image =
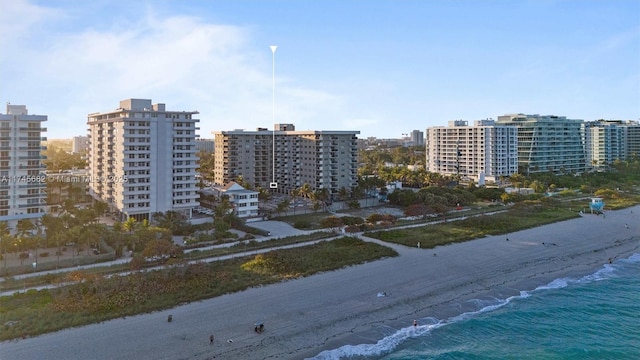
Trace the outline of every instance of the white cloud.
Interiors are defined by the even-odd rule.
[[[158,16],[150,12],[135,22],[119,22],[107,29],[85,28],[73,33],[58,33],[41,48],[31,48],[25,44],[13,43],[22,55],[20,61],[6,59],[12,71],[2,70],[9,78],[12,94],[2,92],[1,97],[7,96],[13,103],[24,103],[31,109],[37,106],[37,113],[49,115],[49,137],[67,137],[85,132],[86,114],[116,108],[120,100],[128,98],[149,98],[156,102],[166,103],[169,110],[200,110],[201,137],[211,137],[210,131],[240,128],[271,127],[272,103],[271,53],[267,44],[261,48],[253,44],[251,30],[243,27],[207,23],[198,18],[185,16]],[[276,75],[276,122],[303,123],[319,117],[323,111],[330,113],[340,102],[337,97],[320,90],[307,89],[297,84],[295,80]],[[28,23],[39,23],[46,10],[30,11]],[[23,74],[19,78],[11,74]]]

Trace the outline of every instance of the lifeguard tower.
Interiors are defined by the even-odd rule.
[[[590,205],[591,213],[597,213],[595,214],[603,213],[604,203],[602,198],[591,198],[591,203]]]

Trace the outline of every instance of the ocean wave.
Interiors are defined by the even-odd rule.
[[[471,300],[479,306],[479,310],[465,312],[445,320],[439,320],[435,318],[424,318],[431,320],[431,324],[404,327],[398,330],[392,334],[381,339],[374,344],[345,345],[335,349],[323,351],[314,357],[305,360],[336,360],[348,358],[379,356],[392,352],[400,345],[409,339],[419,337],[428,333],[437,328],[473,318],[480,314],[493,311],[502,307],[515,300],[530,297],[536,292],[565,288],[570,285],[609,279],[614,276],[617,270],[629,264],[637,265],[640,261],[640,254],[634,254],[628,258],[619,260],[611,264],[606,264],[595,272],[580,278],[558,278],[545,285],[540,286],[531,291],[520,291],[519,295],[515,295],[504,299],[483,300],[479,299]]]

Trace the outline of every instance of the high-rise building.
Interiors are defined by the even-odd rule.
[[[213,139],[205,139],[199,138],[197,139],[196,140],[196,148],[197,152],[202,151],[211,153],[214,152],[214,143]]]
[[[424,132],[417,130],[413,130],[410,135],[411,142],[413,146],[421,146],[425,144],[424,136]]]
[[[621,121],[613,121],[599,120],[585,123],[585,137],[586,159],[587,167],[597,171],[604,170],[617,159],[625,159],[627,154],[626,143],[626,132],[627,128],[623,126]]]
[[[531,173],[551,172],[559,174],[574,173],[580,173],[586,170],[586,156],[584,142],[584,121],[579,119],[568,119],[564,116],[544,115],[507,114],[499,117],[496,124],[501,125],[515,126],[518,130],[518,158],[519,172],[527,175]]]
[[[142,99],[121,100],[119,108],[112,111],[88,114],[89,136],[89,191],[92,196],[107,203],[113,211],[118,212],[122,218],[133,217],[138,220],[149,219],[154,212],[177,211],[191,218],[193,209],[199,205],[198,201],[196,173],[198,159],[196,153],[195,140],[198,120],[193,117],[198,111],[167,111],[164,103],[152,104],[152,100]]]
[[[214,132],[215,156],[214,182],[219,185],[224,185],[241,177],[244,182],[264,188],[271,188],[276,192],[287,193],[307,183],[314,190],[327,189],[330,194],[336,195],[343,188],[349,191],[357,185],[357,135],[360,131],[296,131],[292,124],[275,124],[275,132],[260,127],[255,131],[234,130]],[[271,187],[274,182],[278,187]]]
[[[41,161],[45,158],[41,151],[46,149],[41,143],[47,139],[41,135],[48,129],[42,127],[42,123],[48,120],[46,115],[29,115],[25,105],[7,105],[6,114],[0,114],[0,221],[7,221],[13,230],[20,219],[27,219],[34,220],[40,218],[47,209],[46,202],[46,177],[44,173],[45,166]]]
[[[72,139],[72,152],[73,154],[84,153],[88,150],[88,137],[86,136],[74,136]]]
[[[640,121],[626,121],[626,143],[627,153],[626,155],[628,159],[633,156],[640,156]]]
[[[517,172],[517,165],[518,161],[517,154],[517,129],[509,126],[497,126],[493,120],[485,120],[475,121],[473,126],[469,126],[467,121],[457,120],[459,121],[450,121],[448,127],[443,126],[427,128],[426,155],[427,171],[453,176],[459,176],[462,180],[467,179],[482,181],[482,179],[495,181],[502,176],[509,176]]]

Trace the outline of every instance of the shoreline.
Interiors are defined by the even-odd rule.
[[[634,253],[640,253],[640,206],[608,212],[606,217],[586,214],[582,217],[513,233],[488,237],[431,249],[417,249],[366,239],[396,249],[400,255],[395,257],[240,292],[177,307],[169,310],[108,321],[31,338],[5,342],[0,347],[0,359],[46,358],[85,359],[141,358],[140,359],[310,359],[325,350],[335,349],[346,344],[374,343],[402,328],[410,327],[414,318],[424,325],[433,318],[444,320],[473,308],[469,301],[476,299],[503,299],[525,290],[529,291],[559,278],[584,276],[595,272],[611,259],[627,258]],[[256,321],[264,322],[265,332],[257,335],[253,330]],[[209,334],[215,334],[215,344],[209,345]],[[173,323],[167,323],[168,314],[173,315]],[[388,293],[384,298],[376,296],[381,291]]]

